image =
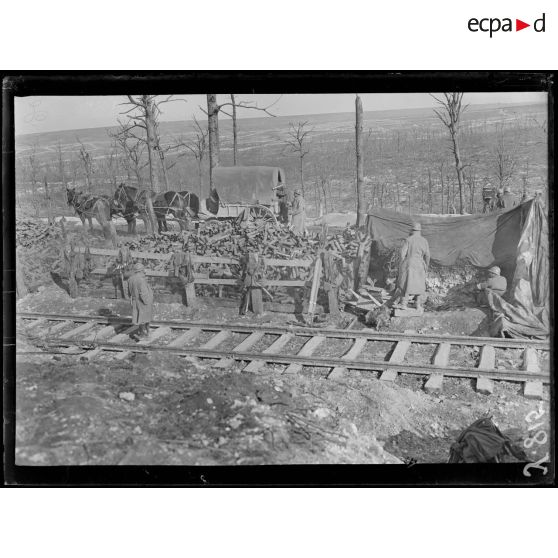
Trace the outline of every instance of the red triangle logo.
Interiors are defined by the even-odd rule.
[[[522,20],[516,19],[516,31],[519,31],[528,27],[530,27],[530,24],[523,22]]]

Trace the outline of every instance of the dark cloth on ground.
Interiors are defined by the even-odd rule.
[[[510,455],[521,461],[526,461],[527,457],[521,448],[515,446],[511,440],[501,432],[489,417],[485,417],[476,421],[462,432],[459,436],[458,440],[451,446],[448,463],[494,463],[498,462],[506,455]]]

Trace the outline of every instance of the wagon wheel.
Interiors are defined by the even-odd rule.
[[[270,208],[260,205],[250,206],[249,214],[252,219],[257,220],[262,220],[267,223],[270,223],[277,226],[277,221],[276,217]]]

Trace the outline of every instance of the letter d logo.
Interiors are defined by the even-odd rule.
[[[534,21],[533,27],[536,32],[545,32],[545,13],[543,13],[541,18],[538,19]]]

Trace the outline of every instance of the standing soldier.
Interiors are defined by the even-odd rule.
[[[407,308],[409,297],[417,296],[416,303],[417,310],[422,310],[422,299],[426,292],[426,271],[429,265],[430,259],[429,245],[426,239],[421,236],[421,223],[414,223],[412,229],[411,235],[405,240],[401,249],[400,259],[401,263],[398,281],[398,287],[402,295],[401,308]]]
[[[500,199],[500,207],[504,209],[510,209],[517,205],[517,201],[515,197],[511,192],[509,185],[504,188],[504,192]]]
[[[279,220],[281,224],[287,225],[289,221],[288,202],[287,193],[282,185],[281,187],[277,189],[278,206]]]
[[[291,226],[295,234],[302,236],[305,234],[305,204],[303,196],[302,198],[301,190],[297,189],[294,194],[294,198],[292,206],[292,213]]]
[[[153,292],[147,280],[145,273],[144,266],[140,263],[136,263],[132,268],[132,274],[128,281],[128,287],[132,308],[132,324],[138,325],[138,336],[144,337],[149,335],[149,325],[153,315]]]

